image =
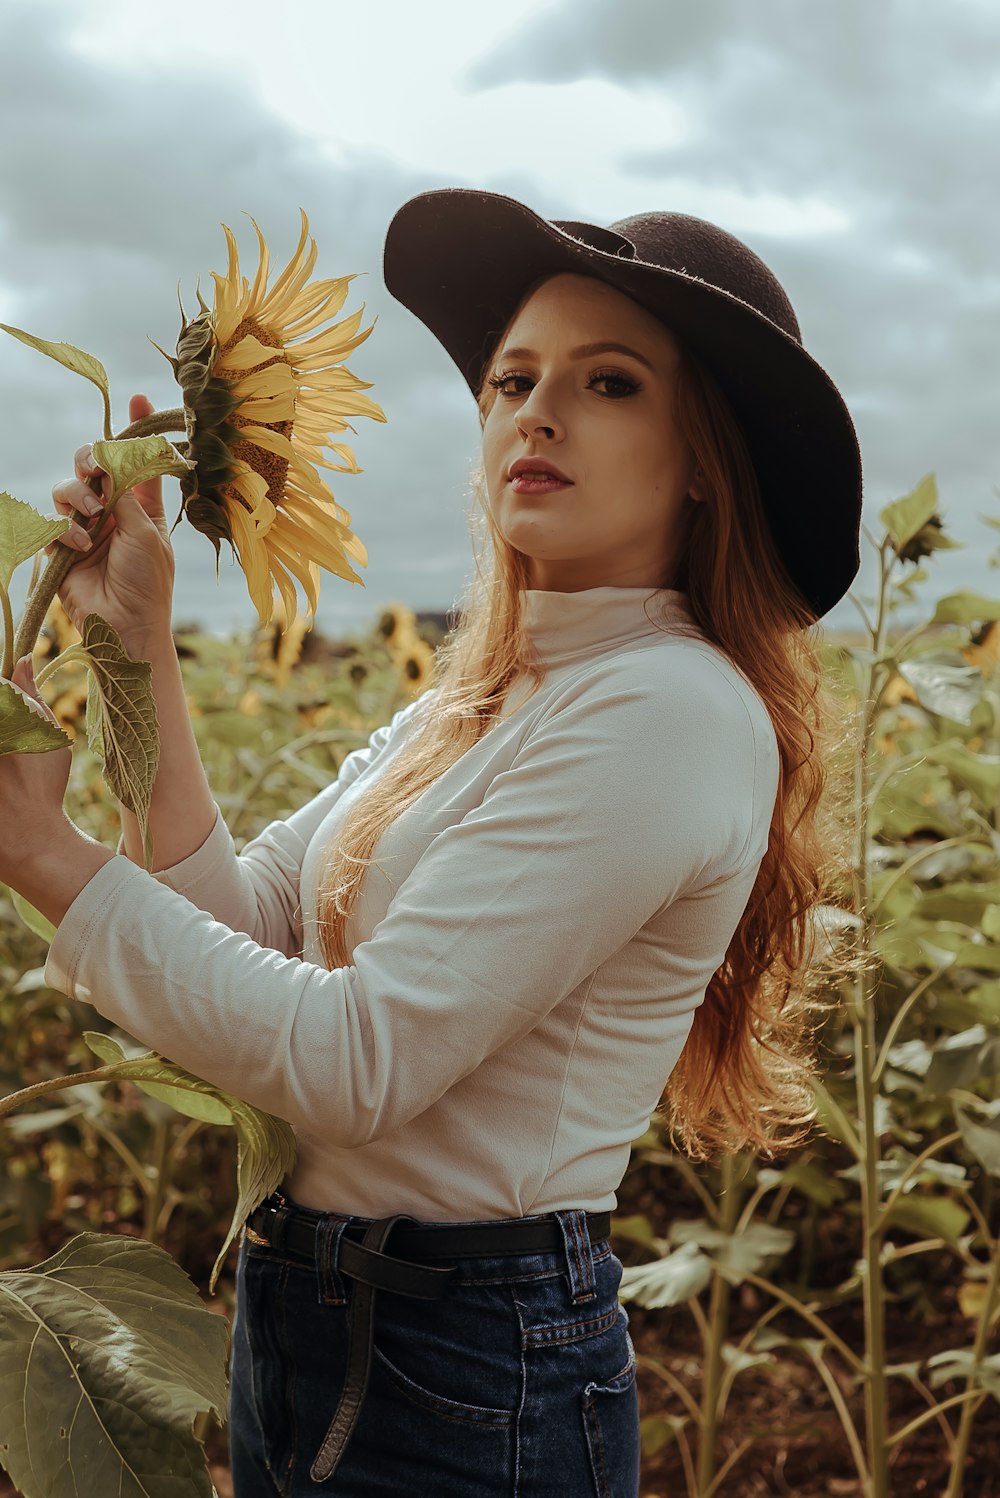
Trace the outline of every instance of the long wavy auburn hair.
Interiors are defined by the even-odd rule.
[[[657,1109],[678,1148],[700,1160],[745,1149],[771,1157],[803,1142],[814,1118],[815,1035],[829,950],[818,939],[817,908],[842,887],[848,865],[848,833],[835,769],[844,740],[824,685],[813,630],[816,620],[788,575],[772,543],[744,436],[723,394],[705,369],[683,350],[675,390],[677,422],[702,476],[699,502],[689,502],[679,571],[661,585],[685,591],[696,627],[742,671],[764,702],[774,725],[780,757],[779,784],[767,849],[745,910],[722,964],[712,978]],[[349,965],[345,926],[380,838],[392,822],[489,729],[515,677],[526,675],[538,686],[545,674],[522,627],[522,594],[529,582],[528,559],[507,543],[492,518],[481,468],[475,476],[470,524],[477,572],[460,606],[458,624],[440,651],[432,690],[418,708],[405,744],[350,811],[329,850],[318,899],[319,940],[329,967]],[[484,383],[478,394],[482,424],[496,394]]]

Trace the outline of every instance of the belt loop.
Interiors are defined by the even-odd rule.
[[[554,1215],[559,1224],[563,1238],[571,1301],[575,1304],[594,1300],[596,1295],[596,1283],[592,1251],[585,1211],[581,1209],[570,1209],[563,1211],[555,1211]]]
[[[349,1219],[325,1215],[316,1226],[315,1259],[318,1282],[318,1300],[320,1304],[333,1305],[346,1305],[346,1291],[338,1266],[340,1241]]]

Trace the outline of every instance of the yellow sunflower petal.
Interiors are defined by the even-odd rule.
[[[280,315],[278,309],[290,296],[294,296],[308,278],[308,269],[305,278],[300,277],[303,268],[308,262],[310,271],[316,259],[316,247],[313,242],[311,259],[305,247],[309,241],[309,227],[307,215],[300,208],[301,220],[301,231],[297,246],[285,268],[258,309],[257,316],[260,321],[271,320]]]
[[[234,394],[249,397],[296,393],[297,383],[289,366],[281,358],[274,362],[253,370],[241,377],[233,386]]]
[[[269,267],[269,250],[265,239],[256,221],[251,216],[251,222],[257,236],[259,247],[259,254],[258,267],[250,294],[246,315],[253,317],[265,292]]]
[[[293,579],[282,565],[275,557],[271,556],[269,562],[272,575],[277,584],[285,612],[286,622],[298,615],[298,599]],[[311,608],[307,612],[307,617],[310,621],[314,614],[315,610]]]
[[[259,536],[252,518],[238,505],[233,505],[228,511],[232,527],[234,544],[238,554],[241,568],[245,575],[251,599],[257,608],[262,627],[269,621],[272,605],[273,591],[268,563],[268,546]]]
[[[264,344],[252,334],[248,333],[236,344],[220,356],[215,365],[215,372],[224,377],[233,374],[265,364],[274,358],[277,350]]]
[[[279,433],[268,428],[250,424],[240,428],[240,437],[251,442],[264,449],[290,461],[295,457],[295,451],[290,441]]]

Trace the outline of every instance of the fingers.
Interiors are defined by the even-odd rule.
[[[145,395],[136,393],[129,400],[129,417],[132,422],[152,413],[154,409],[153,405]]]
[[[57,542],[81,553],[91,550],[92,542],[83,523],[92,520],[103,508],[101,500],[88,485],[77,479],[68,479],[52,487],[52,495],[57,515],[64,517],[69,516],[73,522],[68,530],[57,538]],[[44,549],[50,555],[53,542]],[[82,517],[78,523],[76,516]]]

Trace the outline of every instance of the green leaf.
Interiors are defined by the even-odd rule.
[[[931,1236],[940,1237],[957,1251],[961,1235],[970,1219],[970,1213],[951,1198],[943,1195],[935,1196],[907,1194],[897,1199],[888,1215],[888,1223],[897,1226],[919,1238]]]
[[[31,557],[71,527],[69,518],[52,519],[46,518],[31,506],[15,498],[5,491],[0,493],[0,585],[8,588],[14,571],[19,564]]]
[[[935,475],[927,474],[911,493],[883,508],[879,513],[879,518],[890,534],[897,550],[908,542],[926,523],[937,508],[938,493]]]
[[[920,703],[932,713],[969,725],[973,710],[982,698],[985,687],[985,679],[979,669],[966,663],[960,652],[926,653],[917,659],[903,661],[899,665],[900,674],[910,683]]]
[[[645,1307],[658,1308],[682,1304],[694,1298],[711,1282],[713,1270],[711,1261],[694,1242],[689,1242],[663,1258],[651,1263],[627,1267],[623,1270],[619,1293],[623,1300],[634,1300]]]
[[[1000,795],[1000,756],[972,751],[965,745],[954,739],[943,744],[928,748],[927,758],[947,769],[952,779],[957,785],[971,790],[992,808],[993,803]]]
[[[642,1244],[648,1248],[654,1248],[656,1238],[651,1223],[645,1214],[638,1213],[627,1216],[613,1216],[611,1231],[614,1237]]]
[[[51,944],[56,932],[56,927],[17,892],[12,890],[11,898],[18,915],[27,927],[36,935],[46,942]]]
[[[830,1175],[829,1170],[816,1164],[798,1160],[780,1170],[762,1168],[758,1170],[757,1179],[759,1185],[774,1186],[795,1189],[825,1208],[831,1207],[844,1198],[847,1193],[841,1183]]]
[[[955,623],[966,624],[977,622],[985,623],[1000,620],[1000,600],[986,598],[967,589],[938,600],[935,611],[930,623],[935,624]]]
[[[137,484],[162,475],[181,477],[194,466],[181,455],[164,435],[153,436],[95,442],[92,446],[94,462],[111,475],[113,486],[113,498],[132,488]]]
[[[190,1280],[164,1250],[138,1239],[88,1233],[76,1237],[42,1265],[0,1273],[0,1408],[3,1412],[1,1460],[24,1498],[146,1497],[209,1498],[213,1491],[202,1449],[191,1428],[196,1415],[212,1411],[220,1420],[226,1403],[226,1320],[206,1309]]]
[[[146,870],[152,867],[153,851],[148,822],[149,806],[160,753],[159,733],[152,687],[152,666],[147,662],[131,661],[117,632],[96,614],[89,614],[84,621],[82,651],[91,674],[88,682],[87,735],[91,751],[102,761],[105,781],[117,799],[137,816],[142,836]]]
[[[219,1090],[150,1052],[130,1058],[114,1038],[95,1032],[86,1032],[84,1038],[92,1050],[109,1063],[105,1073],[108,1080],[128,1080],[187,1116],[210,1122],[230,1124],[236,1129],[238,1198],[233,1219],[212,1272],[209,1289],[213,1289],[226,1255],[247,1217],[290,1173],[295,1162],[295,1136],[289,1124],[260,1111],[240,1099]]]
[[[944,1037],[932,1046],[933,1057],[925,1077],[926,1091],[941,1095],[957,1088],[964,1088],[980,1077],[994,1075],[1000,1067],[1000,1037],[989,1035],[984,1026],[977,1024],[966,1031]]]
[[[111,434],[111,414],[109,384],[107,374],[101,362],[95,357],[69,344],[50,342],[8,325],[0,324],[1,328],[26,345],[46,355],[70,370],[91,381],[101,392],[104,405],[104,424],[106,433]]]
[[[989,1124],[974,1123],[956,1104],[955,1114],[966,1148],[991,1176],[1000,1177],[1000,1119],[995,1119]]]
[[[739,1233],[729,1234],[703,1220],[685,1220],[673,1223],[669,1232],[670,1242],[681,1244],[696,1244],[703,1249],[732,1283],[739,1283],[746,1272],[758,1273],[772,1261],[785,1255],[796,1242],[796,1232],[764,1223],[753,1223]]]
[[[17,686],[7,681],[0,681],[0,754],[15,753],[38,753],[71,746],[71,740],[61,728],[43,715],[40,706]]]

